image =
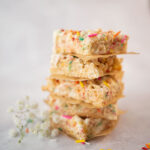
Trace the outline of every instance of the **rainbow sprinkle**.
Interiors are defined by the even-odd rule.
[[[83,37],[79,37],[79,40],[82,41],[85,39]]]
[[[84,85],[82,81],[80,81],[80,84],[83,89]]]
[[[97,109],[98,112],[101,112],[101,109]]]
[[[73,61],[71,60],[69,63],[69,72],[71,69],[71,65]]]
[[[127,36],[126,34],[121,41],[121,43],[124,43],[125,39],[126,41]]]
[[[92,37],[97,36],[97,33],[93,34],[88,35],[88,37]]]
[[[79,36],[80,36],[80,32],[77,32],[76,35]]]
[[[63,131],[62,128],[57,128],[61,131]]]
[[[74,142],[79,143],[85,143],[85,140],[77,140]]]
[[[72,116],[67,115],[63,115],[61,116],[67,119],[72,119]]]
[[[55,109],[58,110],[60,108],[57,106],[55,106]]]
[[[145,144],[148,149],[150,149],[150,143],[146,144]]]
[[[103,80],[103,84],[107,86],[109,88],[110,87],[108,83],[104,81]]]
[[[121,32],[122,31],[118,31],[114,36],[114,38],[118,36]]]

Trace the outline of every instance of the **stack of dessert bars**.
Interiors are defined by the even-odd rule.
[[[120,31],[118,32],[109,31],[105,32],[100,29],[96,30],[82,31],[65,30],[61,29],[54,32],[54,42],[53,53],[51,59],[50,75],[47,81],[47,85],[42,88],[50,93],[46,101],[46,102],[50,107],[50,118],[53,127],[57,128],[68,135],[76,139],[81,140],[88,140],[95,137],[109,134],[113,130],[117,123],[120,114],[120,110],[118,109],[117,104],[118,100],[123,96],[123,87],[122,78],[123,74],[122,67],[122,60],[116,56],[119,54],[123,54],[127,53],[127,46],[128,36],[120,33]]]

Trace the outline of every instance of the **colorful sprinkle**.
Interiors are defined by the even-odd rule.
[[[101,109],[97,109],[98,112],[101,112]]]
[[[71,69],[71,65],[73,61],[71,60],[69,63],[69,72]]]
[[[112,49],[110,49],[110,53],[113,53],[115,51]]]
[[[101,35],[104,37],[105,37],[105,34]]]
[[[109,88],[110,87],[108,83],[104,81],[103,80],[103,84],[107,86]]]
[[[82,41],[85,39],[83,37],[79,37],[79,40]]]
[[[114,38],[118,36],[121,32],[122,31],[118,31],[114,36]]]
[[[121,41],[121,43],[124,43],[125,39],[126,41],[127,36],[126,34]]]
[[[106,42],[108,40],[106,36],[105,39]]]
[[[55,109],[58,110],[60,108],[57,106],[55,106]]]
[[[67,119],[72,119],[72,116],[67,115],[63,115],[61,116]]]
[[[77,140],[74,142],[79,143],[83,143],[84,142],[85,144],[85,140]]]
[[[79,84],[79,81],[75,81],[76,84]]]
[[[76,35],[79,36],[80,36],[80,32],[77,32]]]
[[[80,81],[80,84],[83,89],[84,85],[82,81]]]
[[[63,131],[62,128],[57,128],[61,131]]]
[[[145,144],[147,148],[149,148],[150,150],[150,143],[146,144]]]
[[[102,125],[102,121],[101,121],[95,126],[99,126]]]
[[[27,127],[25,130],[26,133],[29,133],[29,129]]]
[[[75,121],[73,124],[73,127],[75,127],[77,123]]]
[[[88,35],[88,37],[92,37],[97,36],[97,33],[93,34]]]

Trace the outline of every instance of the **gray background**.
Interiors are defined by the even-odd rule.
[[[116,150],[138,150],[145,144],[150,142],[150,90],[149,86],[150,82],[150,31],[150,1],[146,0],[80,0],[54,0],[0,0],[0,121],[0,150],[34,149],[38,150],[43,149],[47,150],[58,149],[82,149],[80,150],[86,149],[99,150],[100,148]],[[127,110],[127,113],[122,116],[116,129],[108,136],[91,141],[91,146],[77,144],[71,139],[61,135],[57,140],[57,142],[46,140],[40,140],[35,137],[31,137],[25,138],[24,143],[20,145],[16,144],[18,140],[9,140],[7,133],[12,126],[12,122],[5,110],[16,101],[27,95],[33,100],[42,102],[43,98],[48,94],[41,91],[41,86],[46,83],[45,79],[49,74],[49,65],[52,46],[52,31],[58,28],[75,29],[90,29],[101,28],[105,30],[113,29],[115,31],[121,30],[125,33],[130,35],[128,50],[131,51],[137,51],[141,53],[140,55],[131,55],[123,56],[125,59],[123,65],[125,72],[124,83],[125,81],[125,93],[126,97],[119,101],[119,104],[122,109]]]

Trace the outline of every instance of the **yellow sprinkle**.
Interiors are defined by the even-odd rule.
[[[106,42],[108,40],[106,36],[105,38]]]
[[[108,83],[104,81],[103,84],[107,86],[109,88],[110,87]]]
[[[80,32],[75,33],[78,35],[76,36],[80,36]]]
[[[61,63],[61,66],[64,66],[64,63]]]
[[[110,49],[110,52],[113,53],[115,51],[112,49]]]
[[[85,140],[77,140],[74,142],[79,143],[85,142]]]
[[[84,85],[82,81],[80,81],[81,88],[82,87],[84,87]]]

